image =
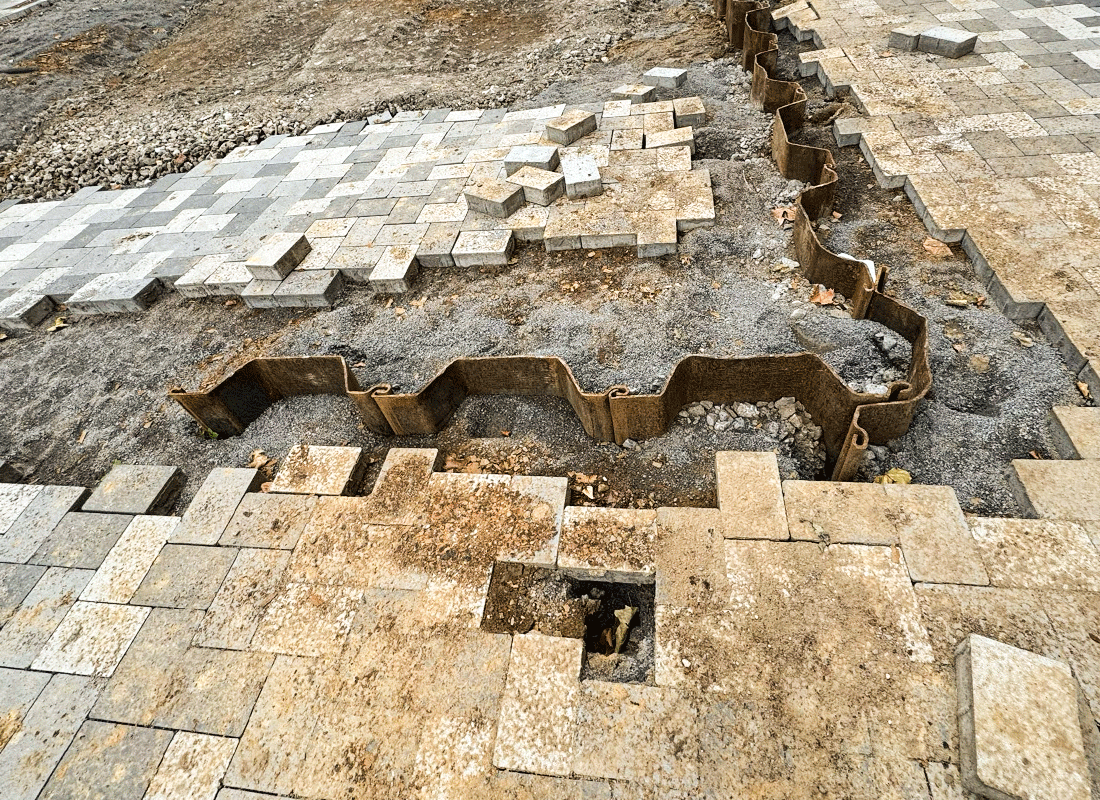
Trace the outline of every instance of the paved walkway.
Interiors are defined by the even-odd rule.
[[[1095,324],[1100,303],[1100,10],[1078,3],[1055,0],[957,0],[929,3],[888,0],[815,0],[811,5],[800,0],[783,11],[799,38],[813,37],[822,50],[802,55],[807,75],[815,72],[835,87],[849,86],[865,118],[838,122],[838,138],[856,137],[883,184],[904,187],[934,234],[948,241],[961,241],[990,293],[1012,318],[1038,318],[1051,339],[1060,342],[1070,366],[1100,392],[1100,328]],[[955,60],[919,53],[896,53],[886,48],[890,29],[912,22],[938,23],[979,33],[975,53]]]
[[[374,489],[367,496],[340,496],[360,479],[360,450],[313,447],[293,450],[264,493],[255,469],[212,471],[181,518],[156,515],[179,485],[172,467],[116,466],[90,496],[85,488],[0,484],[0,795],[9,800],[63,798],[257,800],[261,797],[434,798],[961,798],[954,658],[959,641],[974,632],[1068,663],[1083,692],[1084,714],[1100,719],[1100,474],[1095,460],[1017,463],[1022,490],[1043,517],[1036,520],[964,518],[951,488],[781,481],[773,453],[718,453],[718,509],[601,509],[568,507],[565,478],[436,473],[434,450],[391,450]],[[578,638],[537,632],[492,633],[482,627],[491,575],[499,561],[559,571],[574,578],[654,586],[655,606],[644,609],[627,645],[652,652],[642,684],[582,677],[582,665],[605,661]],[[1100,410],[1071,409],[1065,430],[1080,453],[1100,448]],[[543,624],[570,609],[565,599],[542,598]],[[1098,764],[1100,740],[1093,725],[1084,726],[1085,752]]]

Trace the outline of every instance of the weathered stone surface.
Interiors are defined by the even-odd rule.
[[[22,668],[29,667],[94,574],[91,570],[52,568],[45,572],[0,631],[0,666]]]
[[[647,103],[653,100],[656,95],[655,87],[642,84],[624,84],[613,90],[611,96],[613,100],[629,100],[632,104]]]
[[[24,717],[19,736],[13,737],[0,753],[0,795],[7,800],[35,800],[73,739],[96,699],[98,690],[93,679],[70,675],[54,675]]]
[[[237,745],[237,739],[198,734],[179,730],[172,739],[143,800],[215,800],[223,777]]]
[[[115,604],[78,601],[73,605],[31,665],[32,669],[109,678],[149,614],[149,609]]]
[[[172,732],[89,720],[84,723],[40,796],[40,800],[142,800],[172,737]]]
[[[343,287],[343,278],[340,270],[336,269],[318,270],[296,270],[290,273],[276,289],[273,296],[277,307],[284,308],[328,308],[332,306]]]
[[[506,175],[511,176],[525,166],[529,166],[546,171],[555,171],[561,163],[557,147],[541,145],[521,145],[511,148],[504,160],[505,171]]]
[[[1072,521],[975,518],[970,518],[970,527],[992,584],[1010,588],[1100,591],[1100,555],[1083,526]]]
[[[264,617],[271,602],[281,595],[285,584],[285,575],[291,556],[289,551],[245,548],[240,551],[205,616],[194,641],[198,646],[240,650],[247,649],[259,624]]]
[[[924,52],[945,56],[951,58],[958,58],[964,56],[973,51],[978,39],[978,34],[943,26],[932,26],[919,34],[918,49]]]
[[[30,503],[11,524],[6,533],[0,537],[0,561],[22,563],[30,559],[66,514],[79,504],[88,493],[84,487],[46,486],[34,497]]]
[[[724,515],[718,509],[700,508],[658,508],[656,520],[657,538],[655,545],[656,584],[655,591],[655,604],[688,607],[711,608],[724,605],[730,595],[725,566],[724,539]]]
[[[133,518],[122,535],[109,552],[80,597],[80,600],[127,604],[139,586],[162,547],[180,522],[176,517],[137,516]]]
[[[568,111],[563,115],[546,123],[546,136],[549,140],[562,145],[568,145],[595,131],[597,127],[597,122],[595,114],[578,109]]]
[[[883,485],[816,481],[785,481],[782,486],[791,539],[837,543],[890,545],[896,543],[898,538]]]
[[[44,487],[20,484],[0,484],[0,535],[5,534],[14,522],[31,503]]]
[[[182,474],[177,467],[163,466],[119,464],[114,466],[93,491],[90,497],[84,502],[83,511],[122,514],[151,514],[163,510],[174,500],[182,482]]]
[[[268,236],[263,245],[246,260],[245,266],[254,278],[261,280],[283,280],[309,254],[311,247],[305,236],[301,234],[285,233],[276,233]]]
[[[965,787],[987,797],[1081,800],[1091,797],[1089,773],[1078,716],[1077,686],[1067,665],[981,636],[971,635],[960,644],[956,660],[958,680],[961,774]]]
[[[312,496],[259,493],[245,494],[219,540],[220,545],[254,548],[272,548],[292,550],[309,519],[318,498]]]
[[[489,231],[463,231],[458,236],[451,253],[457,267],[474,267],[490,265],[508,265],[514,246],[514,236],[510,230],[502,231],[493,230]]]
[[[693,155],[695,151],[694,134],[694,128],[689,127],[680,127],[669,130],[646,132],[645,145],[646,149],[670,147],[687,147]]]
[[[1100,460],[1100,408],[1068,406],[1070,407],[1055,407],[1052,411],[1053,422],[1052,430],[1059,442],[1065,457],[1092,460]]]
[[[133,518],[129,515],[71,512],[64,516],[30,559],[31,563],[78,568],[95,569],[101,565],[104,559]]]
[[[916,582],[987,585],[989,580],[976,543],[971,535],[954,490],[945,486],[901,485],[884,485],[885,495],[904,554],[911,578]]]
[[[524,202],[523,190],[515,184],[493,178],[487,177],[468,185],[463,193],[469,209],[495,218],[506,219],[520,209]]]
[[[301,656],[321,656],[329,653],[334,643],[341,643],[347,636],[361,597],[360,589],[337,586],[299,583],[287,583],[269,603],[252,639],[252,648],[258,651]]]
[[[1034,512],[1037,516],[1056,519],[1085,520],[1100,520],[1100,461],[1059,461],[1026,459],[1013,461],[1010,482],[1021,505]]]
[[[257,469],[240,469],[216,468],[210,472],[199,488],[170,539],[172,543],[210,545],[217,544],[246,493],[258,491],[263,478]]]
[[[174,608],[205,609],[209,606],[233,562],[237,552],[234,548],[167,544],[162,547],[133,596],[132,602],[137,605]]]
[[[590,156],[569,156],[562,163],[566,195],[571,199],[593,197],[602,194],[603,188],[600,172],[595,159]]]
[[[918,49],[920,36],[932,26],[925,22],[916,22],[901,26],[890,31],[888,42],[888,46],[894,49],[906,51],[913,51]]]
[[[778,462],[774,453],[725,452],[716,453],[716,477],[719,508],[723,515],[723,533],[728,538],[753,538],[784,540],[790,538],[778,468]]]
[[[191,643],[203,616],[203,612],[169,609],[152,609],[147,620],[108,682],[92,714],[95,718],[123,723],[189,730],[220,736],[241,736],[274,658],[267,654],[192,647]]]
[[[688,97],[684,98],[674,98],[673,105],[676,129],[689,127],[698,128],[706,125],[706,109],[700,97]]]
[[[418,272],[417,249],[416,245],[392,245],[384,248],[369,274],[369,283],[374,290],[380,293],[399,294],[410,290]]]
[[[569,776],[573,766],[576,719],[580,697],[579,675],[583,644],[580,640],[554,638],[533,633],[514,636],[505,692],[501,705],[493,762],[494,767],[546,775]]]
[[[509,176],[509,181],[523,187],[526,202],[544,206],[549,206],[564,194],[564,176],[558,173],[529,166],[524,166]]]
[[[655,567],[655,551],[657,538],[656,523],[657,513],[653,510],[570,506],[565,509],[558,555],[558,567],[566,573],[587,579],[600,579],[628,582],[651,582]]]
[[[343,495],[357,490],[362,480],[366,465],[361,448],[297,445],[288,453],[270,486],[269,493],[280,493],[328,495]]]
[[[45,572],[47,567],[42,566],[0,563],[0,627],[13,616],[28,594],[34,587]]]

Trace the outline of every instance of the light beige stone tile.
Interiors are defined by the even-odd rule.
[[[93,575],[94,571],[60,568],[54,567],[46,571],[23,601],[12,617],[0,629],[0,665],[7,667],[28,668],[57,628]]]
[[[311,516],[318,498],[313,496],[248,493],[240,502],[219,541],[221,545],[254,548],[273,548],[292,551]]]
[[[152,780],[143,800],[215,800],[224,775],[237,745],[237,739],[178,731],[169,745],[160,766]]]
[[[285,585],[285,574],[291,558],[290,551],[244,548],[239,552],[222,585],[206,613],[194,641],[198,646],[240,650],[247,649],[271,602],[279,596]]]
[[[724,516],[718,509],[674,508],[659,508],[657,512],[657,540],[655,550],[656,583],[655,602],[659,605],[708,608],[723,605],[729,597],[728,581],[726,576],[723,533],[724,529]]]
[[[99,677],[110,677],[149,614],[148,608],[78,601],[74,604],[32,664],[33,669]]]
[[[81,600],[124,604],[130,601],[164,544],[178,525],[179,518],[141,515],[133,518],[121,536],[116,542],[91,580],[80,595]]]
[[[783,486],[784,502],[792,539],[833,543],[890,545],[897,542],[898,536],[883,486],[876,484],[864,484],[818,481],[784,481]]]
[[[892,515],[912,581],[918,582],[987,585],[989,581],[976,544],[972,537],[954,490],[945,486],[905,485],[884,485],[888,514]]]
[[[546,775],[569,777],[573,763],[576,722],[580,691],[579,675],[583,644],[580,640],[554,638],[533,633],[514,637],[506,687],[500,711],[493,761],[494,767]]]
[[[288,583],[282,591],[269,605],[253,636],[252,648],[259,651],[302,656],[335,655],[343,645],[362,596],[361,589],[316,584]]]
[[[257,469],[241,469],[217,468],[209,473],[188,506],[171,540],[175,543],[202,544],[211,545],[217,543],[245,493],[258,490],[262,479]],[[332,220],[319,220],[315,225],[321,222],[332,222]],[[329,257],[336,252],[334,246]]]
[[[283,462],[269,489],[273,493],[287,493],[311,495],[341,495],[355,490],[362,478],[365,465],[361,448],[303,445],[293,447]]]
[[[719,452],[715,455],[718,505],[724,516],[724,535],[729,538],[769,539],[782,540],[790,538],[776,456],[772,453]]]
[[[561,530],[561,539],[558,556],[558,568],[569,574],[591,579],[595,578],[631,582],[647,582],[651,580],[655,569],[656,525],[657,512],[653,510],[570,506],[565,509]]]
[[[1100,555],[1083,526],[1070,521],[987,518],[973,518],[968,520],[992,584],[1010,588],[1100,591]]]
[[[1077,520],[1100,520],[1100,461],[1042,461],[1028,460],[1013,460],[1012,467],[1028,501],[1039,516],[1047,518]]]

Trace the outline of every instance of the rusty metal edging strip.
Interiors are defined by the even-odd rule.
[[[931,388],[926,318],[883,292],[887,272],[831,252],[820,243],[811,221],[831,211],[837,179],[834,160],[829,150],[791,142],[789,137],[804,125],[806,95],[797,83],[772,79],[778,55],[778,37],[770,32],[771,14],[756,0],[715,0],[716,17],[724,18],[731,44],[741,44],[744,66],[754,74],[751,95],[754,104],[775,114],[772,141],[773,155],[784,177],[811,184],[797,199],[792,240],[800,263],[809,280],[832,287],[850,300],[854,317],[875,320],[907,339],[913,348],[907,379],[893,383],[886,398],[853,392],[833,369],[817,355],[808,353],[735,358],[689,356],[679,361],[658,394],[633,395],[620,385],[596,393],[584,391],[566,363],[557,357],[523,356],[455,359],[416,393],[395,394],[389,384],[375,384],[364,391],[341,356],[255,358],[210,390],[169,394],[199,422],[220,436],[238,435],[267,409],[285,397],[322,394],[346,395],[356,406],[370,430],[381,435],[429,435],[441,430],[467,397],[479,395],[554,396],[567,400],[587,434],[601,441],[643,440],[667,432],[682,406],[705,399],[718,403],[772,401],[787,395],[798,398],[821,427],[832,480],[851,480],[857,471],[868,443],[883,443],[906,433],[918,403]]]

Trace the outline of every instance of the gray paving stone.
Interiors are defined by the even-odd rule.
[[[20,729],[25,716],[51,677],[47,674],[14,669],[0,668],[0,718],[5,722],[0,728],[0,751]]]
[[[544,206],[549,206],[564,194],[565,188],[564,176],[555,172],[529,166],[524,166],[509,176],[508,181],[523,187],[525,200],[529,203]]]
[[[197,646],[242,650],[248,649],[253,637],[271,602],[282,593],[286,583],[286,573],[291,557],[290,550],[244,548],[240,551],[204,618],[194,641]]]
[[[269,492],[312,495],[342,495],[351,493],[357,490],[364,476],[366,461],[361,448],[302,445],[297,445],[288,452],[269,488]]]
[[[595,159],[591,156],[572,156],[562,161],[566,195],[571,199],[577,199],[601,195],[603,191],[602,179]]]
[[[247,493],[258,491],[263,479],[257,469],[216,468],[210,472],[198,490],[169,541],[176,544],[190,544],[213,545],[218,543]]]
[[[510,176],[525,166],[529,166],[548,171],[554,171],[558,168],[560,161],[557,147],[537,145],[523,145],[513,147],[506,156],[504,160],[505,171],[506,175]]]
[[[94,573],[90,570],[51,568],[46,572],[27,596],[16,612],[0,630],[0,666],[19,668],[29,667],[56,629]]]
[[[52,566],[87,569],[97,569],[133,518],[133,515],[80,512],[66,513],[45,539],[30,559],[30,563]]]
[[[1085,800],[1091,797],[1090,779],[1078,714],[1078,686],[1067,664],[977,635],[970,635],[960,643],[956,657],[960,735],[960,771],[965,788],[990,798],[1019,798]]]
[[[460,233],[452,250],[452,256],[456,265],[462,267],[473,267],[493,265],[508,265],[514,246],[514,237],[512,231],[489,230],[491,231],[464,231]]]
[[[656,95],[655,87],[642,84],[625,84],[618,87],[612,91],[611,96],[612,100],[629,100],[633,104],[645,103],[650,102],[655,99]]]
[[[267,280],[253,279],[240,293],[241,298],[248,308],[277,308],[278,304],[275,297],[275,292],[283,282],[275,280]]]
[[[114,466],[93,491],[91,496],[84,502],[83,510],[90,512],[103,512],[121,514],[149,514],[164,510],[174,501],[182,483],[182,474],[177,467],[164,466],[120,464]]]
[[[416,257],[421,266],[429,268],[436,267],[450,267],[455,265],[451,252],[460,231],[458,224],[454,223],[432,223],[427,233],[417,248]]]
[[[0,484],[0,534],[6,533],[16,520],[33,501],[42,490],[41,486],[16,483]]]
[[[978,34],[942,26],[933,26],[921,33],[919,39],[918,47],[921,51],[957,59],[972,52],[978,38]]]
[[[385,247],[369,275],[369,283],[374,290],[380,293],[400,294],[410,290],[418,270],[417,245],[393,245]]]
[[[524,202],[523,189],[513,184],[491,178],[487,178],[468,185],[464,193],[469,209],[495,218],[506,219],[521,208]]]
[[[171,731],[114,724],[89,720],[83,724],[38,800],[142,800],[172,737]]]
[[[236,556],[236,548],[167,544],[161,550],[136,591],[131,602],[138,605],[184,609],[203,609],[208,608]]]
[[[109,678],[148,615],[149,609],[134,606],[78,600],[70,609],[32,663],[30,668],[38,670]]]
[[[55,307],[53,302],[49,297],[37,292],[24,292],[20,291],[5,299],[0,301],[0,327],[9,330],[28,330],[39,324],[52,313]]]
[[[190,646],[203,617],[203,612],[154,608],[109,681],[91,714],[96,718],[109,721],[187,730],[221,736],[241,736],[274,659],[270,655]]]
[[[658,87],[673,89],[683,86],[687,79],[687,71],[683,69],[664,67],[654,67],[642,75],[642,84]]]
[[[13,739],[0,753],[0,795],[7,800],[35,800],[72,741],[95,701],[98,693],[96,681],[86,677],[66,675],[54,675],[24,718],[20,737]]]
[[[6,564],[0,564],[0,626],[7,622],[15,613],[18,608],[45,572],[46,568],[42,566],[15,564]]]
[[[264,280],[282,280],[307,256],[311,248],[307,239],[301,235],[281,233],[269,236],[261,247],[246,260],[245,265],[254,278]]]
[[[597,120],[595,114],[577,109],[572,109],[559,117],[548,121],[545,126],[545,135],[549,140],[562,145],[568,145],[595,131],[597,127]]]
[[[273,548],[291,550],[296,544],[309,519],[317,500],[315,496],[251,493],[243,497],[220,539],[221,545],[254,548]]]
[[[343,279],[340,270],[336,269],[323,270],[293,271],[275,291],[274,295],[277,306],[285,308],[301,308],[316,307],[327,308],[332,306],[343,287]]]

